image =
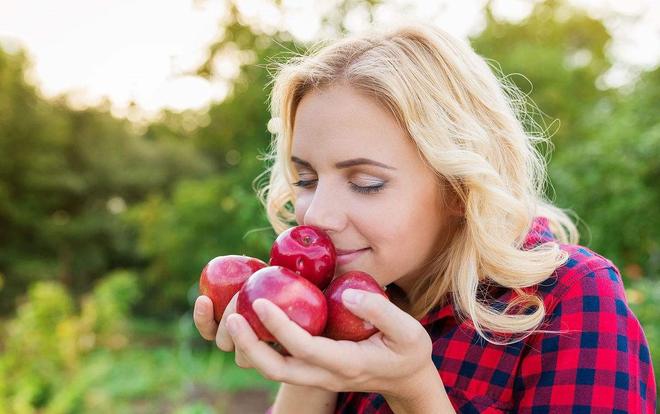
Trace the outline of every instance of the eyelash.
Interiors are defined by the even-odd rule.
[[[354,192],[365,194],[372,193],[376,193],[380,191],[384,188],[384,183],[376,186],[372,186],[364,187],[358,186],[350,182],[352,188]],[[316,182],[318,180],[301,180],[292,184],[299,187],[306,188],[312,183]]]

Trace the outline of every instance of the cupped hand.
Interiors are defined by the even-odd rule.
[[[424,327],[415,319],[382,296],[371,292],[348,289],[343,293],[342,299],[349,310],[378,328],[379,332],[360,342],[342,340],[337,341],[321,336],[312,336],[289,318],[278,306],[265,299],[257,299],[252,306],[264,325],[292,356],[282,356],[264,341],[260,341],[244,317],[239,314],[229,314],[226,322],[236,349],[236,364],[244,368],[254,368],[267,379],[297,385],[313,386],[336,392],[350,391],[361,392],[376,392],[389,395],[402,395],[413,390],[420,375],[431,364],[432,342]],[[346,293],[352,291],[362,293],[362,299],[356,304],[348,303]]]
[[[228,304],[219,323],[215,321],[212,300],[207,296],[201,295],[197,298],[194,306],[193,317],[195,325],[202,337],[208,340],[215,340],[217,347],[226,352],[230,352],[235,350],[234,342],[227,330],[227,320],[228,316],[236,312],[236,303],[238,292],[232,298]],[[240,350],[236,350],[236,361],[240,366],[248,364],[246,356]]]

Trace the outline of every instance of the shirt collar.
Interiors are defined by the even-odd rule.
[[[545,217],[539,216],[534,218],[531,228],[526,237],[523,246],[523,250],[528,250],[543,243],[556,240],[556,236],[551,231],[549,227],[549,220]],[[437,305],[428,312],[420,321],[422,325],[426,326],[445,318],[455,318],[453,302],[453,295],[449,293],[444,303]]]
[[[524,250],[528,250],[538,245],[548,242],[557,240],[556,236],[552,232],[549,227],[549,220],[545,217],[539,216],[534,218],[531,228],[526,237],[523,247]]]

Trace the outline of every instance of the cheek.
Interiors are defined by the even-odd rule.
[[[391,202],[361,211],[358,218],[356,218],[356,225],[362,236],[366,239],[373,250],[372,253],[379,274],[388,274],[392,271],[398,272],[400,267],[398,263],[403,260],[408,256],[408,252],[405,248],[411,236],[406,230],[408,225],[407,220],[400,210],[393,206],[394,203]]]
[[[379,250],[378,254],[387,257],[390,263],[405,267],[406,263],[414,264],[423,259],[433,247],[438,230],[439,225],[436,211],[422,209],[409,202],[394,202],[384,215],[379,214],[370,217],[370,227],[373,231],[373,236]]]

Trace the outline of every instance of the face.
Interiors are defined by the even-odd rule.
[[[369,272],[383,287],[393,282],[407,292],[425,264],[436,255],[448,233],[449,213],[443,206],[443,194],[437,176],[423,161],[414,144],[392,116],[373,99],[348,86],[334,85],[320,91],[311,91],[304,96],[296,112],[292,148],[292,162],[300,178],[296,185],[295,209],[297,224],[316,226],[326,231],[332,239],[339,253],[363,249],[355,254],[338,255],[335,277],[351,270]]]

